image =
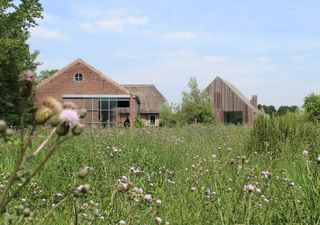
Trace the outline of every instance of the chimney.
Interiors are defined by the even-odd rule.
[[[253,95],[250,101],[250,102],[256,109],[258,106],[258,96],[257,95]]]

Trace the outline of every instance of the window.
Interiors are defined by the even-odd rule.
[[[82,81],[83,77],[84,76],[80,73],[76,73],[74,77],[75,81],[79,82]]]
[[[149,125],[155,125],[156,116],[154,115],[150,115],[149,118]]]

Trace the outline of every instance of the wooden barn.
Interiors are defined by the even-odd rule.
[[[81,59],[78,59],[73,62],[53,75],[41,82],[38,86],[36,92],[36,103],[40,103],[42,99],[47,96],[51,96],[57,99],[61,102],[74,102],[78,107],[87,109],[87,116],[82,123],[103,126],[124,126],[124,122],[129,119],[131,127],[134,125],[136,117],[140,115],[140,106],[142,106],[142,110],[149,110],[149,117],[152,123],[156,121],[159,116],[159,111],[152,109],[157,109],[161,107],[163,103],[158,97],[153,98],[154,94],[143,93],[143,90],[139,90],[134,88],[127,88],[112,80],[96,69]]]
[[[145,126],[159,126],[160,118],[160,113],[162,105],[166,102],[166,99],[156,87],[155,85],[151,84],[130,84],[126,85],[121,85],[136,94],[139,98],[141,103],[140,106],[140,116],[143,121]]]
[[[205,90],[212,102],[216,119],[221,122],[225,123],[244,124],[253,125],[254,115],[260,111],[257,108],[257,96],[253,95],[251,100],[247,99],[237,88],[225,80],[220,77],[216,77],[205,89]]]

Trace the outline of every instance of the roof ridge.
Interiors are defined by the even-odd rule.
[[[101,72],[91,65],[80,58],[78,58],[66,66],[49,77],[40,82],[38,86],[36,87],[38,88],[42,86],[51,80],[58,76],[71,67],[77,63],[81,63],[83,64],[95,72],[105,80],[106,80],[116,86],[127,94],[134,94],[132,91],[122,86]]]

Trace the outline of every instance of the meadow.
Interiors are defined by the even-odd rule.
[[[280,133],[287,132],[287,137],[283,139],[268,136],[277,133],[271,128],[266,129],[267,125],[260,121],[260,127],[251,128],[239,126],[214,124],[210,125],[193,125],[171,128],[145,128],[135,129],[113,128],[103,129],[87,127],[83,133],[66,141],[27,188],[9,205],[8,212],[5,217],[8,224],[153,224],[299,224],[320,224],[320,180],[319,176],[320,164],[317,126],[305,128],[290,128]],[[4,184],[14,164],[16,143],[1,143],[0,183]],[[75,186],[90,184],[90,191],[85,195],[78,196],[74,195]],[[37,145],[47,137],[49,130],[42,129],[33,145]],[[78,171],[86,165],[90,174],[84,178],[79,178]],[[26,208],[31,210],[27,216],[22,211]],[[39,161],[30,161],[30,167]],[[259,133],[263,129],[268,131],[263,134]],[[266,140],[259,139],[262,135]],[[269,143],[271,139],[276,141]]]

